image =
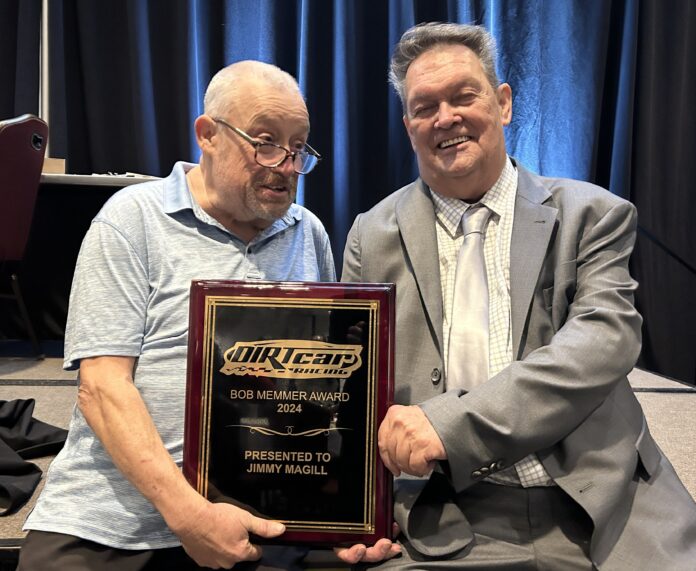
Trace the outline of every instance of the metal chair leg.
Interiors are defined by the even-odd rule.
[[[14,272],[11,276],[11,284],[14,295],[19,307],[20,313],[23,320],[35,352],[37,359],[44,359],[45,355],[43,352],[33,327],[26,307],[24,303],[19,284],[18,276]]]

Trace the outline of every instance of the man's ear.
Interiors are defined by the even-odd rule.
[[[215,145],[215,137],[218,132],[217,126],[213,119],[209,116],[204,114],[197,118],[194,123],[194,128],[197,142],[202,152],[209,152]]]
[[[403,122],[410,140],[411,142],[412,147],[414,151],[416,150],[414,137],[412,135],[410,123],[409,119],[406,113],[402,116],[402,118]]]
[[[500,108],[501,118],[503,125],[509,125],[512,119],[512,94],[510,85],[506,83],[501,83],[496,91],[497,100]]]

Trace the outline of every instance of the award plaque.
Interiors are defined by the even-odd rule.
[[[328,546],[333,545],[372,544],[382,537],[391,537],[392,515],[391,477],[380,459],[377,447],[377,429],[393,399],[393,377],[395,285],[391,284],[354,284],[244,281],[193,281],[191,290],[184,457],[184,474],[196,490],[211,501],[233,503],[258,516],[284,522],[287,532],[268,542]]]

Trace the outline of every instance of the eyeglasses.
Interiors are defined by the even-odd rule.
[[[292,163],[295,172],[299,174],[307,174],[312,171],[321,159],[321,155],[308,144],[301,149],[295,151],[291,151],[280,145],[274,143],[256,140],[242,130],[231,125],[224,120],[217,118],[213,118],[214,122],[221,124],[230,129],[241,137],[247,142],[254,147],[255,153],[254,157],[256,162],[261,166],[268,168],[274,168],[280,166],[290,156]]]

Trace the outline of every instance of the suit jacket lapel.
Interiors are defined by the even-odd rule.
[[[410,261],[422,301],[432,328],[436,334],[439,348],[442,355],[442,322],[443,318],[442,299],[440,284],[439,262],[435,222],[434,206],[427,187],[421,179],[417,179],[408,192],[396,204],[396,219],[403,241],[408,261]]]
[[[518,183],[511,243],[510,263],[511,313],[513,344],[513,354],[518,357],[519,348],[529,309],[555,223],[558,209],[541,204],[552,196],[526,169],[518,165]]]

